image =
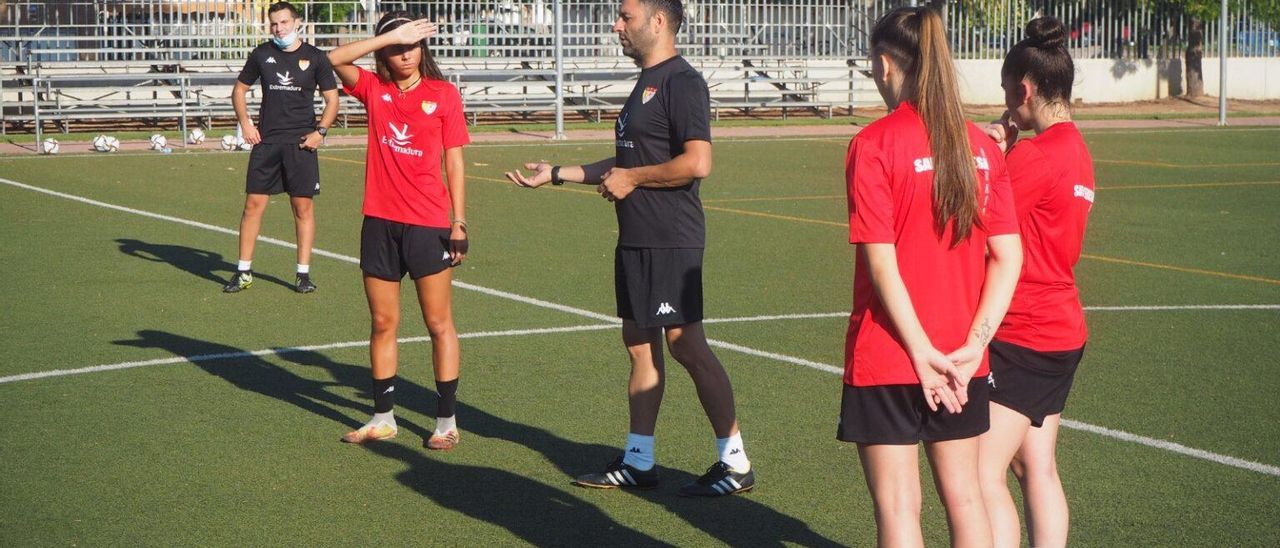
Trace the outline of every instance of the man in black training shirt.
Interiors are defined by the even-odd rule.
[[[664,387],[663,337],[673,357],[689,371],[715,434],[719,459],[702,477],[680,489],[680,494],[690,496],[718,496],[747,491],[754,487],[754,475],[744,449],[735,414],[732,388],[726,372],[709,347],[702,326],[702,264],[706,224],[699,196],[700,181],[711,173],[709,91],[701,75],[675,50],[675,38],[684,18],[680,0],[623,0],[614,28],[625,51],[643,70],[616,123],[615,156],[586,166],[553,166],[543,162],[524,165],[535,172],[527,177],[518,170],[506,174],[516,184],[530,188],[567,182],[596,185],[602,197],[614,203],[620,236],[615,253],[615,288],[618,316],[623,319],[622,334],[632,362],[629,386],[630,429],[624,454],[601,471],[576,478],[575,485],[597,488],[652,488],[658,485],[653,436]]]
[[[236,293],[253,285],[252,256],[269,195],[288,192],[294,214],[297,242],[297,266],[296,291],[308,294],[317,288],[310,278],[309,263],[315,232],[312,197],[320,192],[317,150],[337,114],[339,97],[333,69],[325,53],[297,38],[301,20],[297,11],[289,2],[281,1],[268,7],[272,39],[254,49],[241,72],[233,89],[232,100],[245,141],[253,146],[246,176],[246,199],[240,227],[239,260],[236,275],[222,288],[225,293]],[[255,127],[246,107],[245,94],[260,77],[262,81],[262,101],[259,114],[260,127]],[[320,123],[316,124],[313,99],[317,87],[322,91],[325,107]]]

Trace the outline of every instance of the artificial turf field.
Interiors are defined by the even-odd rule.
[[[340,434],[361,424],[371,412],[367,350],[368,317],[357,266],[363,149],[322,150],[323,193],[316,202],[320,254],[313,261],[314,295],[292,292],[294,250],[268,241],[257,246],[255,287],[234,296],[219,292],[234,266],[246,153],[141,154],[0,158],[0,281],[0,351],[0,545],[185,545],[510,544],[865,545],[875,543],[872,511],[854,447],[834,440],[845,317],[851,302],[852,251],[847,242],[842,166],[847,138],[718,140],[713,176],[702,184],[708,227],[705,288],[709,334],[735,385],[740,420],[759,483],[749,495],[716,500],[683,500],[674,492],[714,461],[712,435],[685,373],[669,359],[666,399],[656,436],[663,487],[642,493],[575,489],[569,477],[600,468],[614,457],[626,433],[626,356],[613,323],[612,254],[617,229],[610,205],[585,187],[530,191],[500,182],[502,172],[526,160],[589,161],[611,154],[611,143],[476,145],[466,149],[471,256],[456,273],[455,313],[463,350],[458,449],[442,454],[423,449],[435,402],[426,334],[409,284],[405,284],[399,394],[400,437],[362,448],[337,442]],[[1059,459],[1072,512],[1072,543],[1084,546],[1280,546],[1280,374],[1280,155],[1280,129],[1089,132],[1099,190],[1078,275],[1092,333],[1065,416],[1075,422],[1061,434]],[[946,543],[945,518],[925,472],[924,531],[930,545]],[[268,209],[262,235],[288,242],[294,240],[287,200],[276,198]]]

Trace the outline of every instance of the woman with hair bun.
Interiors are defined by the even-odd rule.
[[[947,517],[953,546],[990,546],[991,536],[978,480],[978,436],[988,429],[987,383],[971,378],[987,375],[986,348],[1010,301],[1022,262],[1010,188],[1001,151],[978,127],[965,121],[942,19],[930,8],[900,8],[878,21],[871,34],[873,78],[891,113],[861,130],[849,145],[846,168],[851,243],[856,245],[853,308],[846,337],[844,382],[837,439],[855,444],[875,509],[879,546],[922,546],[918,444],[923,443]]]
[[[1066,545],[1070,513],[1054,459],[1060,418],[1088,337],[1073,268],[1079,259],[1088,217],[1094,198],[1094,175],[1091,157],[1080,131],[1071,120],[1070,103],[1075,68],[1066,44],[1066,30],[1057,18],[1043,17],[1028,22],[1025,38],[1008,52],[1001,71],[1007,110],[1001,121],[989,126],[988,132],[1006,151],[1025,264],[1011,304],[990,346],[990,430],[979,438],[980,478],[996,547],[1018,547],[1021,540],[1017,509],[1008,490],[1007,473],[1011,467],[1021,486],[1031,547],[1060,547]],[[1019,131],[1034,130],[1035,137],[1018,140]]]

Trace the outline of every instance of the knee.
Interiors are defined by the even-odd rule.
[[[314,209],[308,200],[305,204],[297,205],[296,203],[293,209],[294,216],[296,220],[305,221],[311,220],[314,216]]]
[[[443,337],[451,336],[455,334],[455,328],[451,316],[445,315],[437,317],[427,317],[425,321],[428,331],[433,340]]]
[[[682,336],[668,339],[668,348],[673,358],[686,368],[692,370],[709,366],[705,357],[707,350],[705,343],[686,336]]]
[[[375,336],[388,334],[395,335],[398,329],[399,318],[399,314],[379,313],[374,313],[371,318],[371,330]]]
[[[922,504],[920,496],[913,492],[908,492],[887,493],[874,497],[873,503],[875,507],[875,512],[884,520],[894,521],[909,520],[919,522]]]
[[[265,199],[261,200],[257,199],[250,199],[245,201],[244,212],[247,215],[257,215],[262,213],[265,209],[267,202]]]
[[[1024,484],[1032,483],[1051,482],[1059,482],[1059,477],[1056,465],[1056,459],[1047,459],[1041,462],[1033,461],[1023,462],[1022,466],[1023,470],[1019,478],[1020,482]]]

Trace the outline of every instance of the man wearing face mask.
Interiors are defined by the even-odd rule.
[[[297,9],[286,0],[270,4],[268,11],[271,39],[253,50],[238,77],[232,93],[232,101],[245,141],[253,146],[246,175],[246,200],[240,225],[239,260],[236,273],[222,290],[233,294],[250,287],[253,283],[252,258],[263,215],[270,195],[287,192],[294,215],[297,241],[297,263],[296,292],[311,293],[317,288],[310,278],[309,263],[315,232],[312,198],[320,192],[317,150],[337,115],[339,95],[332,66],[325,54],[314,46],[303,42],[297,35],[302,22]],[[262,99],[257,127],[249,115],[245,97],[251,86],[262,79]],[[318,87],[326,103],[321,119],[317,125],[313,99]]]

